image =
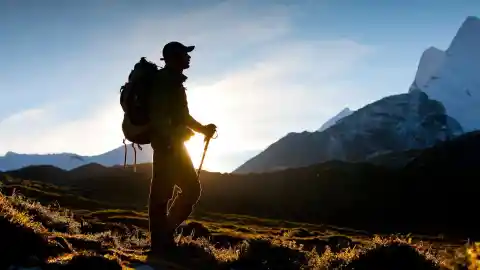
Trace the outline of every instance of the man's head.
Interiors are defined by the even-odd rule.
[[[174,41],[166,44],[164,47],[162,53],[164,57],[160,60],[164,60],[167,66],[180,70],[188,69],[190,66],[190,56],[188,53],[194,50],[195,46],[186,46],[179,42]]]

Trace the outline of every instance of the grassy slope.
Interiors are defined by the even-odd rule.
[[[405,269],[456,269],[461,265],[473,260],[475,250],[473,245],[465,245],[461,243],[445,242],[440,239],[417,236],[379,236],[364,232],[327,226],[263,219],[246,216],[209,213],[194,217],[185,228],[182,236],[177,238],[186,258],[195,258],[193,269],[275,269],[328,269],[340,267],[347,269],[386,269],[393,265],[405,265]],[[47,195],[42,194],[41,186],[37,186],[38,190],[35,197],[42,198],[44,205],[11,192],[11,187],[2,190],[9,190],[8,195],[0,195],[0,231],[1,235],[0,252],[3,256],[0,269],[12,264],[26,263],[37,264],[41,261],[45,261],[44,269],[68,268],[75,265],[81,269],[92,269],[101,265],[102,269],[115,269],[128,268],[145,260],[145,252],[148,247],[147,218],[146,213],[140,211],[117,209],[108,209],[109,205],[104,205],[102,210],[83,210],[80,206],[84,199],[80,198],[64,200],[72,210],[61,208],[56,204],[46,206],[47,202],[53,198],[63,196],[51,185]],[[28,190],[27,186],[17,190]],[[30,188],[37,183],[30,182]],[[32,260],[34,254],[38,259]]]

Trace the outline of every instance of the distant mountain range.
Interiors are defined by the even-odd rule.
[[[317,132],[290,133],[271,145],[265,150],[236,169],[235,173],[255,173],[308,165],[329,160],[358,161],[368,161],[376,155],[429,147],[440,141],[448,140],[465,132],[480,129],[480,49],[480,19],[472,16],[466,18],[446,51],[431,47],[424,52],[420,60],[415,78],[407,94],[389,96],[367,105],[355,112],[345,109],[328,121]]]
[[[8,152],[5,156],[0,157],[0,171],[11,170],[31,165],[52,165],[56,167],[68,170],[91,163],[96,163],[108,166],[120,165],[124,163],[125,150],[124,145],[108,152],[94,156],[81,156],[76,154],[70,153],[46,154],[20,154],[12,152]],[[141,148],[143,149],[141,151],[137,149],[137,163],[151,162],[153,151],[149,144]],[[134,158],[134,151],[131,145],[127,145],[127,162],[132,165]]]

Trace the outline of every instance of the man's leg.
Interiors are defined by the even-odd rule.
[[[176,183],[181,188],[181,192],[176,199],[170,211],[169,218],[175,229],[184,221],[189,217],[192,212],[195,205],[199,200],[201,193],[201,185],[197,178],[197,174],[187,150],[183,144],[182,147],[175,157],[177,177]]]
[[[149,227],[151,235],[151,247],[152,251],[161,251],[173,244],[173,234],[172,225],[167,215],[167,207],[172,197],[175,183],[175,179],[172,173],[171,163],[173,159],[172,153],[161,150],[154,150],[153,159],[152,177],[151,181],[149,199]]]

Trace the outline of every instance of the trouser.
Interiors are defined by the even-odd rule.
[[[149,224],[151,236],[151,245],[152,249],[161,249],[164,244],[172,243],[172,241],[176,228],[188,218],[192,212],[195,205],[200,197],[201,191],[201,187],[197,178],[197,174],[186,148],[183,143],[179,143],[178,145],[169,149],[163,148],[157,149],[153,148],[153,167],[149,198]],[[179,187],[181,191],[177,193],[175,192],[175,186]]]

